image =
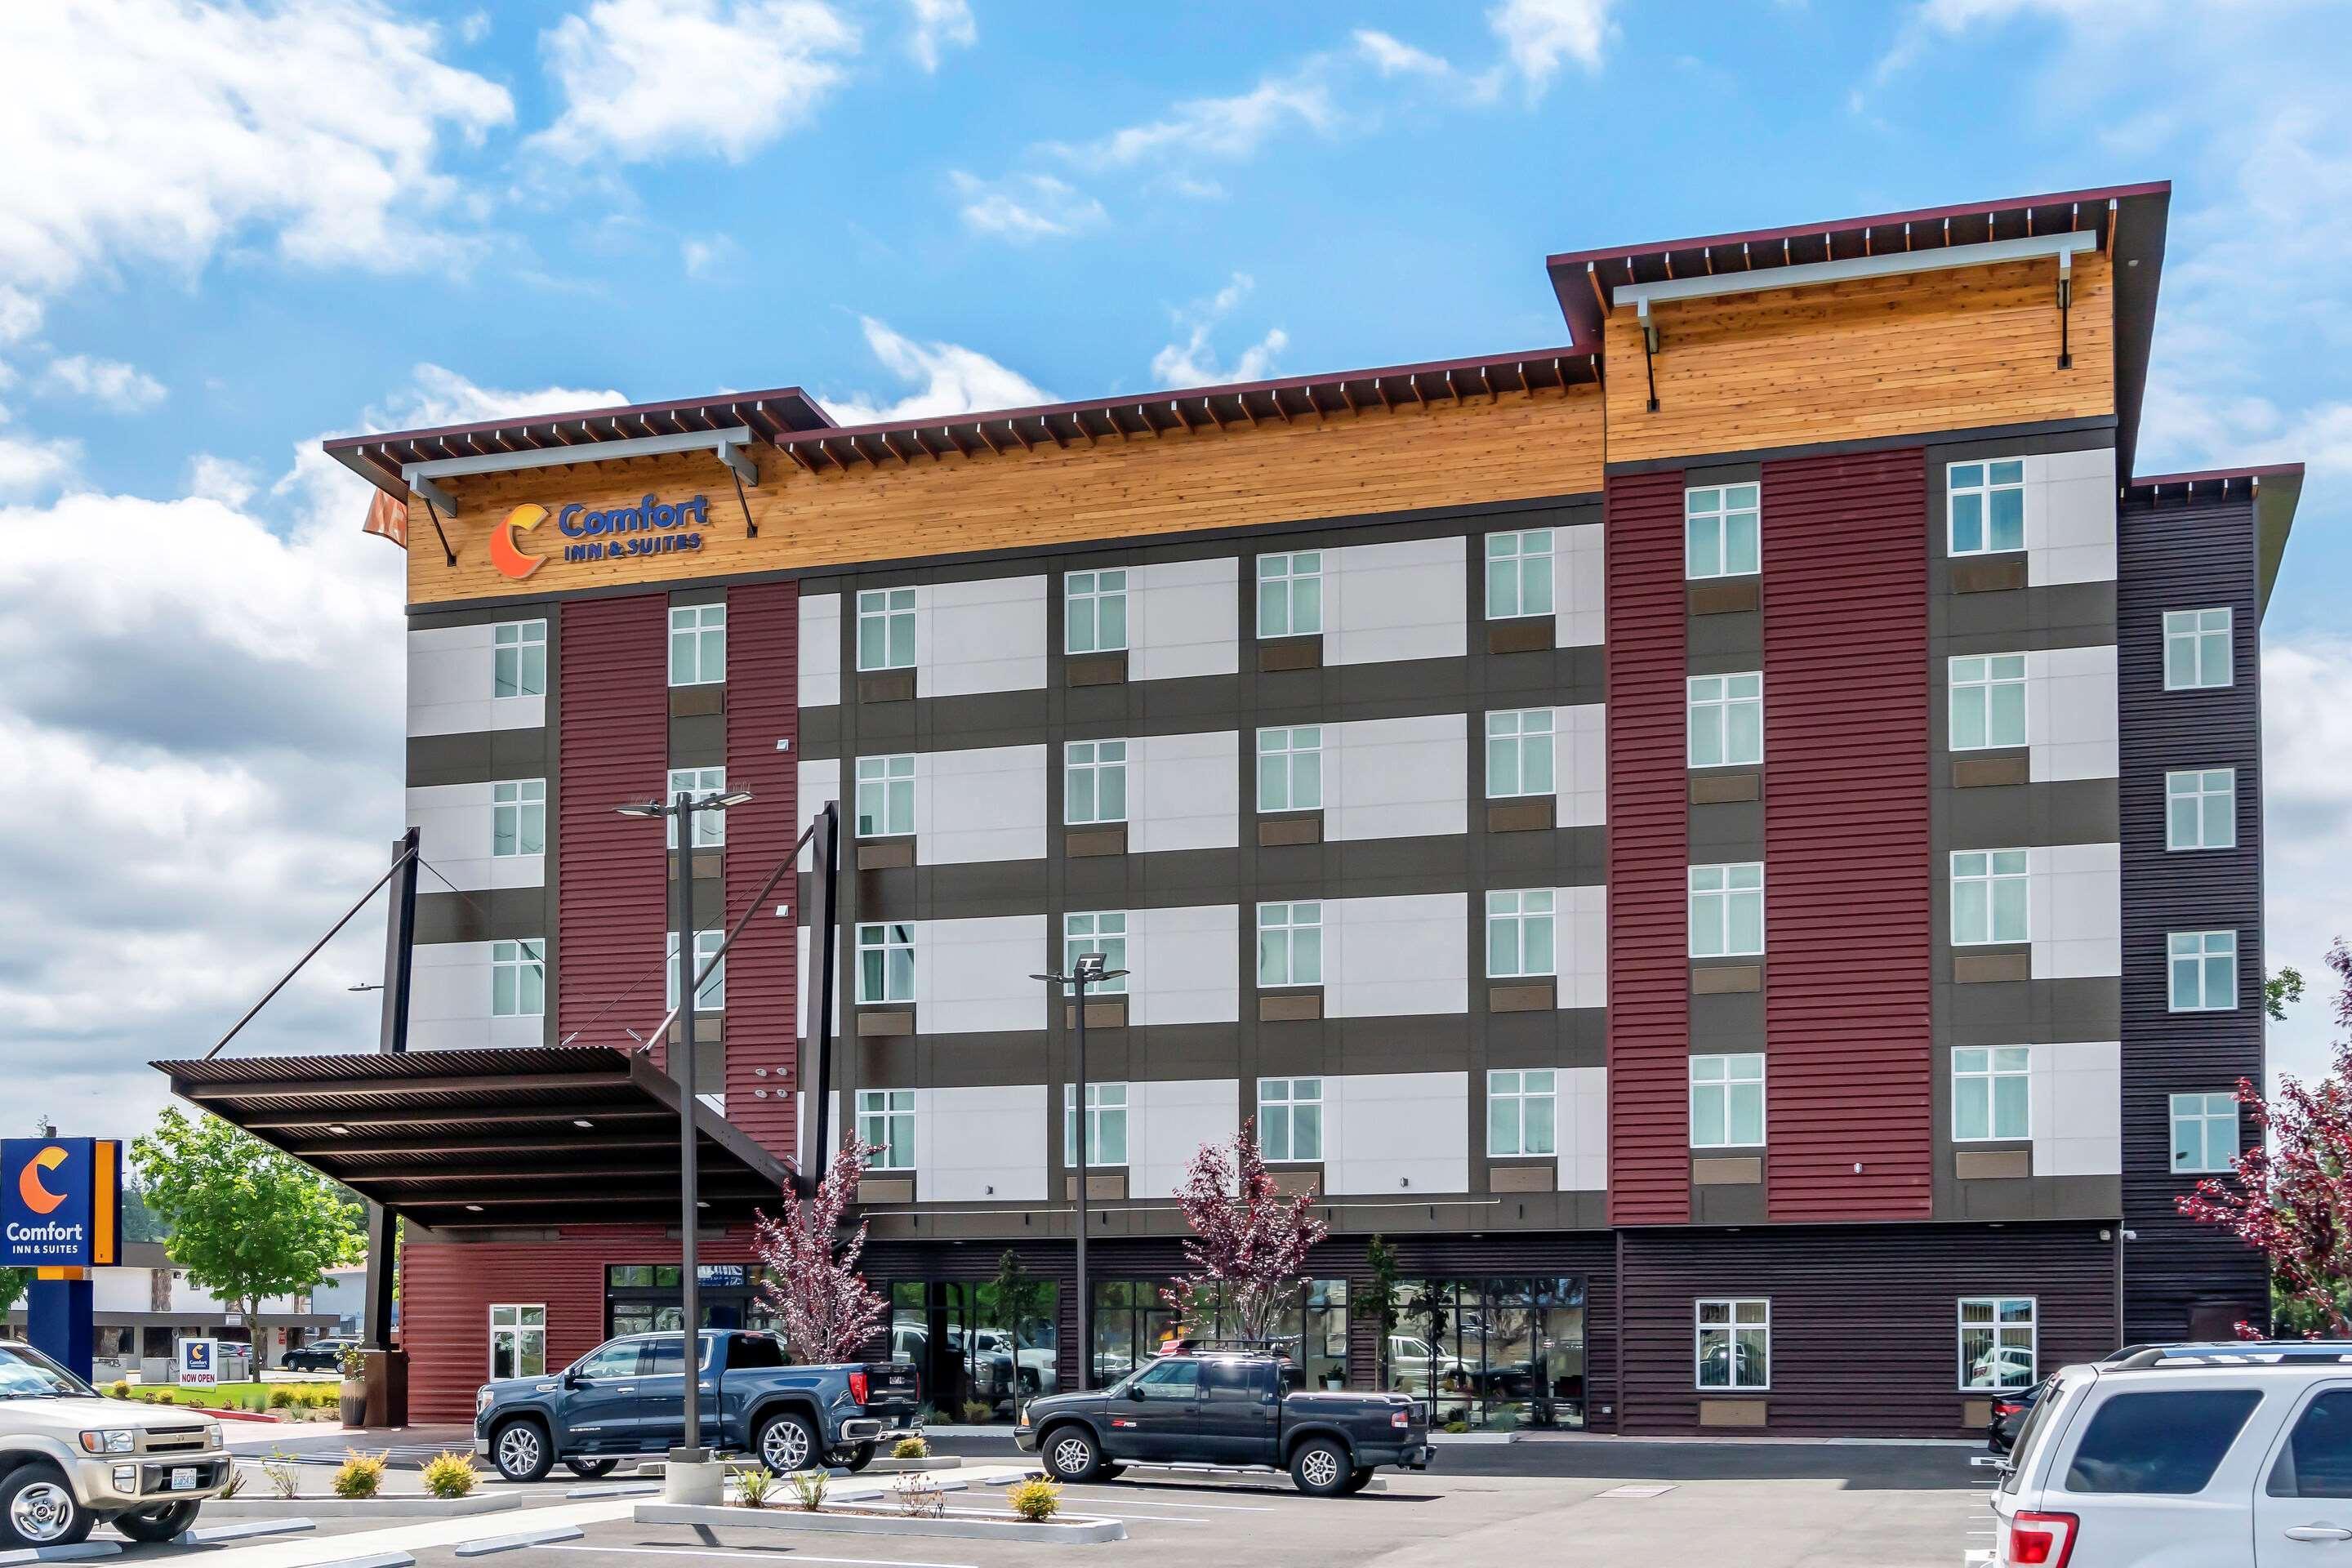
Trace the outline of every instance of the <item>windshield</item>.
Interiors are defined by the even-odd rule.
[[[2000,1480],[2000,1490],[2012,1495],[2020,1489],[2026,1468],[2032,1457],[2032,1446],[2045,1430],[2054,1430],[2053,1423],[2059,1410],[2066,1402],[2070,1392],[2054,1379],[2033,1406],[2012,1443],[2009,1468]]]
[[[0,1345],[0,1398],[63,1397],[97,1397],[94,1389],[37,1351],[20,1345]]]

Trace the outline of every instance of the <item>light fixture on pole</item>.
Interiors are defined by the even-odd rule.
[[[1091,1123],[1087,1105],[1087,1078],[1086,1058],[1087,993],[1088,987],[1127,976],[1128,969],[1108,970],[1103,953],[1097,951],[1075,955],[1069,977],[1053,973],[1032,974],[1031,978],[1074,990],[1076,995],[1071,1145],[1075,1158],[1075,1287],[1077,1298],[1078,1387],[1082,1392],[1091,1387],[1093,1370],[1090,1296],[1087,1266],[1087,1188],[1092,1150]]]

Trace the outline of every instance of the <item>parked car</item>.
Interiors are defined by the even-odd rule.
[[[1391,1333],[1389,1338],[1391,1383],[1407,1391],[1426,1394],[1435,1391],[1456,1392],[1468,1388],[1469,1370],[1461,1358],[1432,1346],[1424,1337],[1406,1333]]]
[[[2032,1407],[2047,1390],[2053,1378],[2046,1377],[2027,1388],[1995,1393],[1990,1401],[1990,1411],[1987,1428],[1988,1450],[1998,1456],[2011,1452],[2016,1436]]]
[[[1316,1496],[1359,1492],[1382,1465],[1425,1469],[1432,1459],[1428,1404],[1396,1393],[1287,1392],[1289,1363],[1266,1352],[1188,1351],[1160,1357],[1104,1390],[1039,1397],[1026,1404],[1013,1436],[1021,1450],[1041,1454],[1046,1469],[1058,1480],[1083,1482],[1116,1477],[1129,1460],[1287,1469],[1298,1489]]]
[[[2028,1346],[2000,1346],[1990,1349],[1979,1355],[1970,1365],[1970,1387],[2003,1389],[2021,1387],[2031,1384],[2035,1376],[2035,1352]]]
[[[165,1542],[191,1527],[204,1500],[221,1495],[233,1468],[217,1420],[170,1408],[109,1399],[26,1342],[0,1339],[0,1543],[26,1549],[65,1546],[84,1541],[95,1524],[105,1521],[135,1542]]]
[[[340,1371],[343,1351],[356,1346],[359,1342],[355,1338],[338,1337],[317,1340],[287,1352],[280,1363],[284,1370],[328,1373]]]
[[[699,1336],[701,1442],[713,1449],[754,1456],[778,1474],[831,1462],[862,1469],[886,1431],[912,1426],[919,1404],[916,1368],[898,1363],[791,1366],[777,1335],[757,1331],[704,1331]],[[609,1341],[555,1375],[487,1383],[478,1392],[473,1445],[509,1481],[537,1481],[559,1460],[578,1476],[592,1478],[610,1472],[621,1456],[664,1452],[685,1444],[683,1335],[671,1333],[626,1336]]]
[[[2149,1347],[2056,1373],[2027,1415],[1993,1497],[1998,1539],[1992,1563],[2060,1568],[2293,1568],[2352,1561],[2352,1342],[2217,1342]]]

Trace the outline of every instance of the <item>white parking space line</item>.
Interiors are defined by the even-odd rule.
[[[979,1568],[976,1564],[900,1560],[815,1556],[794,1550],[787,1552],[773,1549],[681,1548],[641,1546],[607,1546],[587,1543],[551,1545],[544,1550],[635,1556],[659,1555],[711,1558],[742,1561],[807,1563],[852,1565],[856,1568]]]
[[[1269,1512],[1277,1510],[1271,1505],[1223,1505],[1170,1500],[1140,1497],[1129,1490],[1112,1489],[1107,1495],[1119,1506],[1141,1506],[1214,1511],[1250,1511]],[[1099,1494],[1099,1489],[1088,1491],[1089,1498]]]

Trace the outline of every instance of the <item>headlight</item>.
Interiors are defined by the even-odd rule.
[[[223,1429],[217,1422],[207,1424],[205,1430],[205,1446],[209,1450],[222,1448],[224,1442]]]
[[[136,1432],[125,1429],[84,1431],[79,1434],[80,1446],[86,1452],[93,1454],[127,1454],[135,1451]]]
[[[492,1389],[488,1385],[484,1385],[478,1391],[477,1406],[477,1415],[478,1415],[489,1407],[492,1398]]]
[[[1018,1426],[1025,1428],[1031,1425],[1030,1406],[1025,1404],[1021,1408],[1018,1420]]]

